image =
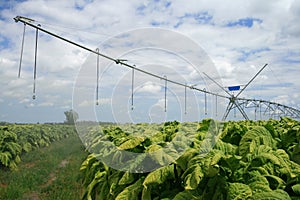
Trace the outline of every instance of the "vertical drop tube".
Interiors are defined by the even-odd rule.
[[[36,71],[37,59],[37,55],[38,39],[38,29],[36,29],[36,36],[35,49],[34,68],[34,76],[33,91],[33,97],[31,98],[35,99],[36,97],[35,92],[36,94]]]
[[[132,69],[132,80],[131,95],[131,110],[135,109],[134,108],[134,101],[133,97],[134,93],[134,71],[135,67],[134,69],[135,65]]]
[[[259,106],[259,110],[260,116],[260,120],[262,120],[262,110],[261,109],[262,105],[260,101]]]
[[[215,98],[216,103],[215,107],[216,105],[216,116],[218,116],[218,110],[217,105],[218,107],[218,101],[217,97],[219,96],[215,95],[216,100]]]
[[[207,115],[207,93],[206,92],[204,93],[205,97],[204,95],[205,99],[205,109],[204,107],[205,111],[205,115]],[[205,91],[206,91],[205,87],[204,90]]]
[[[165,88],[164,102],[164,112],[167,112],[167,76],[166,75],[164,76],[165,80],[165,87],[164,90]]]
[[[234,108],[234,118],[236,118],[236,105]]]
[[[187,114],[187,87],[185,84],[185,112],[183,113]]]
[[[96,105],[99,105],[99,48],[96,49],[97,55],[97,59],[96,74]]]
[[[20,60],[19,65],[18,78],[20,78],[21,71],[22,59],[23,55],[24,41],[25,35],[26,25],[24,22],[24,26],[22,40],[21,47]]]
[[[257,105],[255,105],[255,112],[254,110],[255,114],[255,122],[257,119]]]

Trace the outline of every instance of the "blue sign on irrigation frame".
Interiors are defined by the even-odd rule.
[[[240,90],[240,86],[229,86],[228,89],[230,91],[236,91]]]

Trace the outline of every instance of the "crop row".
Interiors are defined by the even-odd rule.
[[[0,126],[0,167],[3,167],[13,169],[17,168],[17,164],[21,161],[20,156],[23,153],[29,152],[36,148],[43,147],[47,146],[53,142],[69,136],[70,135],[75,134],[75,130],[73,126],[67,125],[33,124],[19,125],[13,124],[4,126]]]
[[[114,126],[90,130],[83,138],[85,144],[92,153],[86,159],[81,166],[81,170],[84,176],[83,182],[86,189],[82,199],[145,199],[173,199],[177,200],[192,199],[256,199],[300,199],[300,122],[287,118],[283,118],[279,120],[255,121],[225,122],[223,123],[211,120],[204,120],[200,123],[186,123],[170,122],[160,125],[154,124],[150,125],[145,124]],[[135,153],[133,157],[125,152]],[[181,155],[177,157],[172,155]]]

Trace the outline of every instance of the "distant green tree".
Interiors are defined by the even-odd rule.
[[[73,124],[77,121],[79,117],[77,112],[72,109],[68,111],[65,111],[64,113],[66,117],[65,123],[69,124]]]

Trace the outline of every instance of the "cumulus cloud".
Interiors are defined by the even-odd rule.
[[[83,100],[82,102],[78,103],[78,107],[90,107],[95,105],[96,101],[94,100]],[[100,105],[107,104],[111,103],[111,99],[105,98],[102,98],[98,99],[98,102]]]
[[[300,16],[300,2],[293,0],[265,1],[255,0],[241,2],[237,1],[229,1],[225,3],[220,0],[191,0],[187,3],[179,0],[141,1],[137,0],[129,1],[116,0],[92,1],[63,1],[29,0],[27,1],[11,1],[4,3],[0,3],[0,80],[1,100],[0,109],[7,107],[6,103],[10,102],[27,105],[32,91],[33,66],[35,37],[35,30],[26,25],[26,29],[21,79],[16,78],[18,71],[23,27],[22,23],[14,23],[12,18],[18,15],[32,18],[44,28],[93,49],[112,36],[130,30],[147,27],[165,28],[185,35],[201,46],[214,63],[219,75],[215,80],[226,86],[236,84],[246,84],[265,63],[270,64],[242,95],[246,97],[256,97],[296,106],[298,109],[299,84],[300,42],[299,44],[300,27],[298,20]],[[89,52],[65,43],[44,33],[39,32],[37,68],[37,88],[38,96],[41,101],[30,106],[36,106],[40,105],[42,110],[56,105],[62,109],[71,107],[73,85],[80,69],[88,56]],[[161,91],[163,87],[151,80],[138,89],[138,92],[157,93]],[[197,72],[185,64],[179,71],[185,76],[196,82],[198,78]],[[159,62],[158,58],[151,52],[151,62]],[[11,108],[11,112],[15,113],[28,111]],[[88,64],[88,67],[95,68],[96,57],[94,63]],[[95,77],[86,80],[94,84]],[[92,102],[82,102],[83,106],[87,105]],[[12,121],[17,120],[17,114],[15,118],[7,119]],[[158,42],[164,42],[161,36]],[[126,87],[130,89],[130,80]],[[32,121],[36,121],[32,113]],[[128,46],[132,41],[127,41]],[[136,62],[144,62],[137,59]],[[187,68],[185,72],[181,69]],[[108,73],[102,75],[107,77]],[[100,77],[106,79],[111,79],[106,77]]]
[[[147,82],[136,91],[138,92],[153,93],[153,94],[157,93],[161,91],[161,86],[155,83],[149,81]]]

